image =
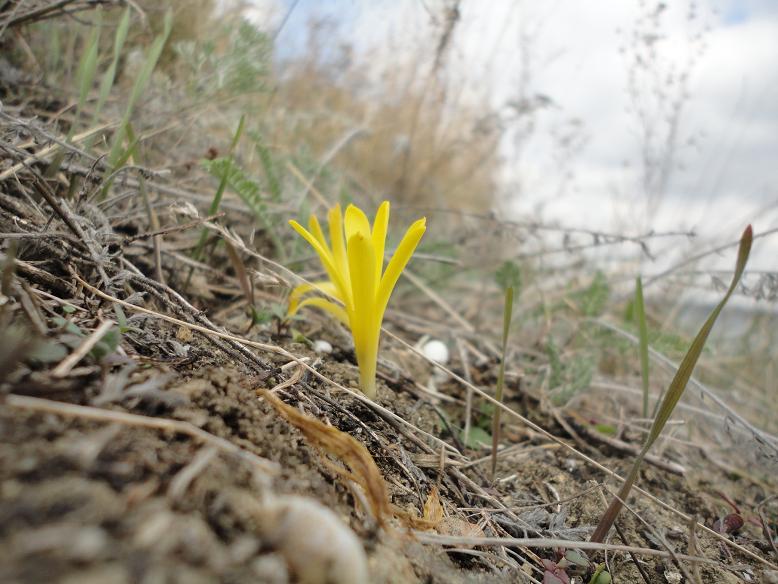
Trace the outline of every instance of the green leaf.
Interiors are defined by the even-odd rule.
[[[57,326],[63,329],[67,332],[76,336],[83,337],[84,335],[80,328],[71,321],[59,316],[55,316],[51,319]]]
[[[227,163],[221,169],[220,181],[211,203],[209,210],[209,215],[213,215],[217,213],[225,190],[230,181],[230,173],[234,166],[234,162],[232,157],[242,135],[245,123],[245,115],[241,115],[228,152],[228,157],[224,159]],[[201,259],[202,250],[208,237],[208,228],[203,228],[197,245],[193,254],[193,259]]]
[[[513,309],[514,287],[508,286],[505,290],[505,294],[503,318],[502,349],[501,358],[496,387],[495,398],[498,402],[502,402],[504,385],[505,369],[505,362],[507,351],[507,346]],[[497,448],[500,436],[500,425],[501,409],[495,409],[494,414],[492,428],[492,452],[491,473],[493,478],[495,474],[497,459]]]
[[[110,167],[114,170],[118,167],[117,163],[120,157],[122,144],[126,135],[126,130],[131,118],[135,105],[145,90],[147,85],[156,66],[169,36],[172,26],[172,11],[168,10],[165,16],[163,32],[157,36],[148,51],[142,68],[132,88],[121,124],[115,135],[112,147],[108,159]]]
[[[108,68],[103,75],[100,85],[98,97],[93,116],[93,125],[97,123],[101,111],[108,97],[115,80],[118,65],[127,36],[129,27],[130,17],[130,7],[128,6],[125,10],[120,21],[115,34],[112,61]]]
[[[261,137],[258,133],[252,133],[252,137],[266,177],[267,187],[273,201],[277,202],[281,202],[282,192],[281,183],[278,176],[277,167],[270,150],[264,143]]]
[[[470,428],[470,432],[465,446],[471,449],[481,449],[486,447],[491,444],[492,440],[491,434],[482,428],[477,426],[475,426]],[[464,431],[460,434],[460,438],[464,443]]]
[[[642,462],[651,447],[661,434],[683,393],[699,358],[709,335],[719,315],[738,285],[746,266],[753,241],[753,231],[750,225],[744,231],[740,241],[736,266],[731,283],[725,295],[709,316],[698,333],[681,363],[662,400],[651,428],[642,449],[636,458],[624,483],[601,518],[591,538],[592,542],[602,542],[610,530],[637,479]]]
[[[312,341],[305,336],[302,332],[296,329],[292,328],[290,332],[292,336],[292,342],[297,343],[308,345],[312,345]]]
[[[553,338],[549,336],[546,345],[546,351],[549,361],[549,367],[550,369],[548,385],[551,390],[561,385],[564,379],[563,374],[564,369],[561,360],[559,349]]]
[[[117,327],[111,327],[94,346],[90,352],[93,357],[99,361],[116,351],[121,341],[121,333]]]
[[[77,73],[77,81],[79,89],[78,112],[82,110],[85,104],[94,79],[97,65],[100,31],[100,27],[98,23],[93,29],[86,49],[81,59]]]
[[[35,347],[29,354],[29,358],[40,363],[45,364],[55,363],[60,361],[66,357],[68,353],[67,347],[61,343],[53,341],[46,341],[38,344]]]
[[[753,239],[753,233],[750,224],[742,235],[735,272],[730,285],[725,295],[709,316],[701,328],[680,365],[662,401],[643,450],[647,451],[655,441],[659,437],[684,391],[711,331],[719,315],[737,287],[747,263]]]
[[[614,436],[617,432],[617,428],[612,425],[603,423],[598,423],[594,425],[595,430],[603,434],[610,436]]]
[[[642,281],[640,277],[636,278],[635,310],[638,323],[639,339],[639,349],[641,372],[643,399],[643,405],[642,410],[644,418],[648,417],[649,403],[649,367],[648,334],[642,285]]]
[[[589,581],[589,584],[611,584],[612,579],[610,574],[605,570],[606,564],[604,563],[600,563],[597,567],[594,573]]]

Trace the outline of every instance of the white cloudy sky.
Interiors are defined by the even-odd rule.
[[[700,55],[692,71],[678,133],[679,145],[692,138],[694,145],[681,147],[676,158],[684,167],[674,173],[658,213],[649,225],[645,220],[641,182],[641,132],[626,89],[631,52],[628,38],[643,7],[659,4],[634,0],[555,0],[540,3],[527,0],[462,0],[462,14],[447,61],[449,74],[455,86],[489,94],[493,106],[507,113],[506,103],[518,96],[523,81],[528,95],[545,95],[554,104],[539,112],[535,134],[518,150],[509,135],[504,142],[505,189],[516,189],[515,210],[533,213],[571,225],[604,228],[652,227],[658,229],[692,229],[721,241],[734,239],[749,220],[758,232],[778,225],[778,0],[699,0],[694,21],[687,20],[689,3],[684,0],[669,2],[661,17],[661,38],[654,44],[663,61],[655,70],[664,77],[673,65],[682,69],[690,55]],[[360,53],[385,64],[398,60],[403,51],[413,51],[441,30],[430,16],[439,13],[444,0],[298,0],[278,38],[279,50],[289,56],[301,45],[309,19],[323,16],[338,24],[338,33]],[[562,129],[572,119],[581,120],[580,133],[587,139],[568,164],[574,178],[562,196],[558,196],[559,170],[550,131]],[[761,269],[773,269],[777,239],[755,248]],[[270,27],[277,25],[291,3],[287,0],[274,2]],[[640,98],[653,111],[651,92],[645,91]],[[692,37],[703,31],[701,43]],[[654,125],[661,132],[661,120]]]

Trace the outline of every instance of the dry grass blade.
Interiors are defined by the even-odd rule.
[[[332,469],[360,485],[366,493],[373,514],[379,524],[383,526],[390,513],[390,505],[385,482],[372,457],[364,445],[349,435],[312,417],[302,413],[292,406],[286,404],[270,390],[258,389],[257,393],[265,399],[290,423],[300,430],[307,439],[317,447],[340,460],[347,465],[351,473],[331,464]]]
[[[106,320],[101,323],[95,331],[83,340],[73,353],[64,358],[52,371],[52,376],[61,378],[67,376],[76,364],[84,358],[107,333],[116,324],[110,320]]]
[[[413,534],[421,543],[439,545],[509,546],[520,546],[530,548],[596,550],[619,552],[631,552],[636,554],[666,558],[671,558],[671,554],[664,550],[637,547],[624,545],[608,544],[598,542],[545,538],[481,537],[466,537],[442,535],[425,532],[417,531]],[[674,554],[676,558],[692,563],[719,565],[718,561],[707,558],[682,554]]]

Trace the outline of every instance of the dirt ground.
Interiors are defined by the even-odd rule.
[[[186,422],[276,465],[266,471],[181,433],[4,406],[0,412],[0,582],[294,582],[286,556],[296,552],[273,546],[270,525],[257,525],[257,502],[270,495],[299,495],[321,501],[358,535],[369,559],[371,583],[515,582],[525,573],[540,582],[544,576],[536,558],[553,558],[551,550],[513,549],[503,558],[493,550],[457,546],[454,551],[417,542],[406,522],[396,519],[380,530],[350,484],[333,471],[330,457],[310,445],[300,431],[279,416],[255,391],[279,380],[272,377],[262,380],[226,364],[222,367],[189,365],[179,368],[125,364],[123,395],[107,403],[99,398],[115,380],[97,372],[82,379],[58,399],[78,403],[98,403],[109,410]],[[507,431],[521,447],[500,462],[497,485],[487,479],[487,463],[441,475],[438,458],[401,434],[398,429],[353,398],[329,392],[318,380],[303,378],[281,395],[303,412],[325,420],[366,445],[386,481],[392,503],[418,517],[431,490],[437,484],[447,521],[436,526],[439,533],[503,534],[516,537],[536,535],[580,539],[595,525],[605,505],[594,488],[604,477],[562,449],[509,423]],[[760,493],[738,481],[719,480],[707,487],[648,465],[640,484],[674,507],[711,525],[717,516],[715,491],[722,490],[746,509]],[[659,534],[681,554],[688,549],[689,529],[676,516],[640,501],[633,508],[650,523],[644,526],[626,513],[619,525],[629,544],[657,548]],[[701,567],[702,582],[761,581],[763,567],[708,535],[698,533],[697,550],[721,565]],[[446,437],[445,423],[415,395],[383,386],[380,403],[427,432]],[[650,582],[671,582],[682,574],[671,559],[642,558],[638,561]],[[610,556],[608,563],[615,582],[641,582],[638,564],[625,554]],[[321,372],[331,379],[355,381],[355,368],[344,355],[322,359]],[[752,524],[728,536],[752,552],[769,557],[764,541]],[[629,459],[609,457],[609,468],[624,473]],[[14,395],[42,394],[20,383],[12,388]],[[317,357],[302,345],[288,344],[297,355]],[[470,452],[473,461],[485,452]],[[493,508],[497,500],[508,510]]]

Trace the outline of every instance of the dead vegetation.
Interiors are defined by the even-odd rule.
[[[79,107],[77,93],[56,89],[25,65],[37,60],[25,38],[42,38],[51,19],[95,3],[0,2],[0,29],[16,60],[0,62],[0,332],[0,580],[18,582],[365,582],[447,582],[589,582],[601,562],[616,582],[710,582],[765,581],[778,570],[775,429],[736,412],[708,386],[723,378],[707,365],[671,429],[642,471],[638,485],[607,544],[586,542],[644,438],[650,421],[641,418],[632,319],[619,319],[616,295],[604,273],[593,276],[580,251],[591,246],[630,246],[650,255],[655,238],[680,234],[601,234],[439,209],[442,204],[467,207],[473,200],[441,197],[444,192],[489,192],[494,166],[468,171],[475,157],[490,160],[497,142],[491,133],[469,144],[465,127],[428,116],[444,97],[434,91],[367,109],[354,93],[355,79],[331,83],[323,70],[302,66],[284,79],[256,67],[239,98],[228,81],[192,91],[163,61],[202,55],[197,46],[166,52],[128,122],[121,126],[127,98],[150,57],[123,64],[104,110],[96,109],[99,74]],[[345,185],[352,192],[389,192],[405,204],[410,217],[426,206],[432,234],[387,313],[375,403],[360,394],[353,348],[341,327],[314,311],[290,321],[284,318],[286,293],[299,277],[317,276],[305,250],[297,245],[285,221],[338,200]],[[506,258],[519,263],[521,276],[514,326],[519,333],[507,352],[504,403],[494,400],[502,301],[492,274]],[[687,340],[652,322],[654,361],[651,402],[668,380]],[[229,42],[201,63],[198,75],[247,64]],[[493,408],[502,409],[503,428],[494,481],[488,471]],[[229,145],[241,107],[259,119],[233,149]],[[452,350],[447,362],[432,362],[423,351],[428,337],[443,340]],[[89,29],[61,21],[82,36],[71,40],[73,56],[89,48]],[[173,24],[170,38],[197,38],[203,30]],[[121,26],[119,13],[105,13],[111,27],[99,47]],[[577,570],[562,562],[564,553],[580,549]],[[571,265],[549,266],[540,260],[563,253]],[[544,230],[559,234],[559,248],[537,237]],[[100,75],[111,66],[110,49],[94,68]],[[396,152],[397,129],[413,137]],[[223,199],[217,209],[208,206],[222,182]],[[75,62],[66,68],[72,80],[85,77]],[[142,38],[154,40],[164,31],[154,25]],[[203,254],[193,254],[205,232]]]

